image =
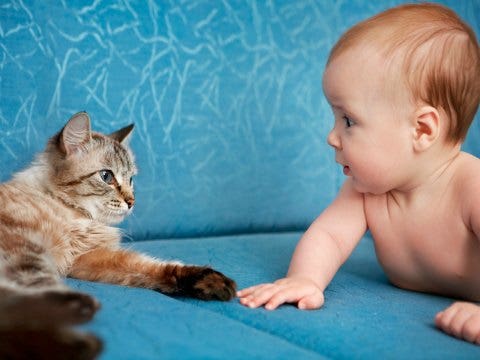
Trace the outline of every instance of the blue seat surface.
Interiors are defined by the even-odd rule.
[[[130,358],[135,354],[145,359],[168,358],[176,359],[203,358],[264,358],[287,359],[298,358],[371,359],[471,359],[480,358],[480,349],[476,346],[446,335],[435,328],[433,322],[435,314],[449,305],[453,299],[401,290],[390,284],[376,260],[372,240],[366,236],[339,272],[325,292],[326,302],[322,309],[311,311],[302,311],[291,305],[285,305],[274,311],[244,308],[236,299],[229,302],[211,302],[182,298],[173,298],[151,291],[69,280],[74,287],[96,295],[104,304],[94,322],[86,327],[105,338],[107,345],[103,359]],[[235,279],[240,288],[263,282],[272,282],[285,274],[292,252],[302,233],[264,234],[193,239],[154,241],[127,243],[127,247],[164,259],[179,259],[187,263],[211,265]]]

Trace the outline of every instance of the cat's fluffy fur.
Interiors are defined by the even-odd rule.
[[[100,341],[93,336],[65,330],[66,326],[89,321],[100,305],[91,296],[67,289],[61,277],[68,276],[80,279],[148,288],[174,295],[192,296],[202,299],[230,300],[235,294],[235,283],[224,275],[207,267],[189,266],[171,262],[162,262],[144,255],[121,249],[119,230],[111,225],[120,222],[133,208],[134,198],[132,177],[137,173],[132,153],[125,143],[134,126],[129,126],[109,135],[91,132],[88,114],[82,112],[73,116],[61,131],[50,139],[45,151],[40,154],[29,168],[16,174],[11,181],[0,185],[0,354],[7,356],[25,355],[29,348],[49,343],[67,354],[72,351],[72,358],[81,354],[83,358],[94,357],[100,350]]]

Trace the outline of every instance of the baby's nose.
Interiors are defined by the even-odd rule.
[[[341,142],[339,137],[336,133],[336,132],[334,127],[330,132],[327,137],[327,143],[331,146],[337,150],[341,149]]]

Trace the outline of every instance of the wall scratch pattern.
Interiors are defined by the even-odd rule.
[[[134,239],[257,231],[303,229],[332,199],[343,178],[326,143],[326,136],[332,124],[331,113],[322,94],[321,78],[326,56],[339,35],[354,23],[399,2],[302,0],[292,1],[270,0],[115,1],[81,0],[43,1],[5,0],[0,3],[0,145],[1,181],[5,180],[32,160],[33,156],[73,113],[84,109],[91,114],[94,130],[110,132],[133,121],[136,126],[131,145],[136,155],[140,170],[136,183],[137,205],[134,214],[123,225]],[[441,1],[452,7],[479,32],[480,3],[474,0],[458,2]],[[480,126],[477,118],[465,147],[480,156]]]

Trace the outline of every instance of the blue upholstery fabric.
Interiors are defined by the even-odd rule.
[[[87,328],[101,336],[107,344],[103,359],[311,359],[480,359],[479,347],[451,337],[437,330],[433,323],[433,316],[451,303],[452,299],[406,291],[393,287],[387,280],[375,259],[372,239],[365,237],[351,257],[340,270],[326,291],[326,304],[321,310],[301,311],[292,306],[283,306],[274,311],[244,308],[236,299],[229,302],[206,302],[189,299],[172,299],[153,291],[68,280],[71,285],[98,297],[104,306],[95,319]],[[263,282],[270,282],[284,275],[293,249],[302,233],[264,234],[197,239],[150,241],[132,243],[131,248],[165,259],[181,259],[189,263],[210,264],[236,279],[240,287]]]
[[[327,55],[340,34],[356,22],[403,1],[332,0],[218,0],[166,1],[2,0],[0,10],[0,182],[24,167],[75,111],[88,110],[96,130],[109,133],[133,121],[136,125],[131,144],[141,170],[136,180],[136,206],[133,215],[122,224],[126,234],[126,245],[158,257],[199,264],[210,264],[234,278],[241,287],[276,279],[286,272],[292,251],[303,230],[331,202],[344,178],[325,139],[333,123],[320,83]],[[271,359],[480,358],[479,348],[447,336],[433,328],[433,315],[450,303],[451,299],[403,291],[390,285],[376,262],[371,241],[367,236],[327,289],[324,309],[304,312],[287,305],[273,312],[243,308],[236,300],[226,303],[174,299],[146,290],[68,280],[69,285],[97,296],[103,306],[93,322],[85,327],[103,337],[106,347],[101,359],[181,359],[198,358]],[[443,0],[438,2],[449,5],[479,33],[479,0]],[[480,157],[480,123],[478,114],[463,148]]]

